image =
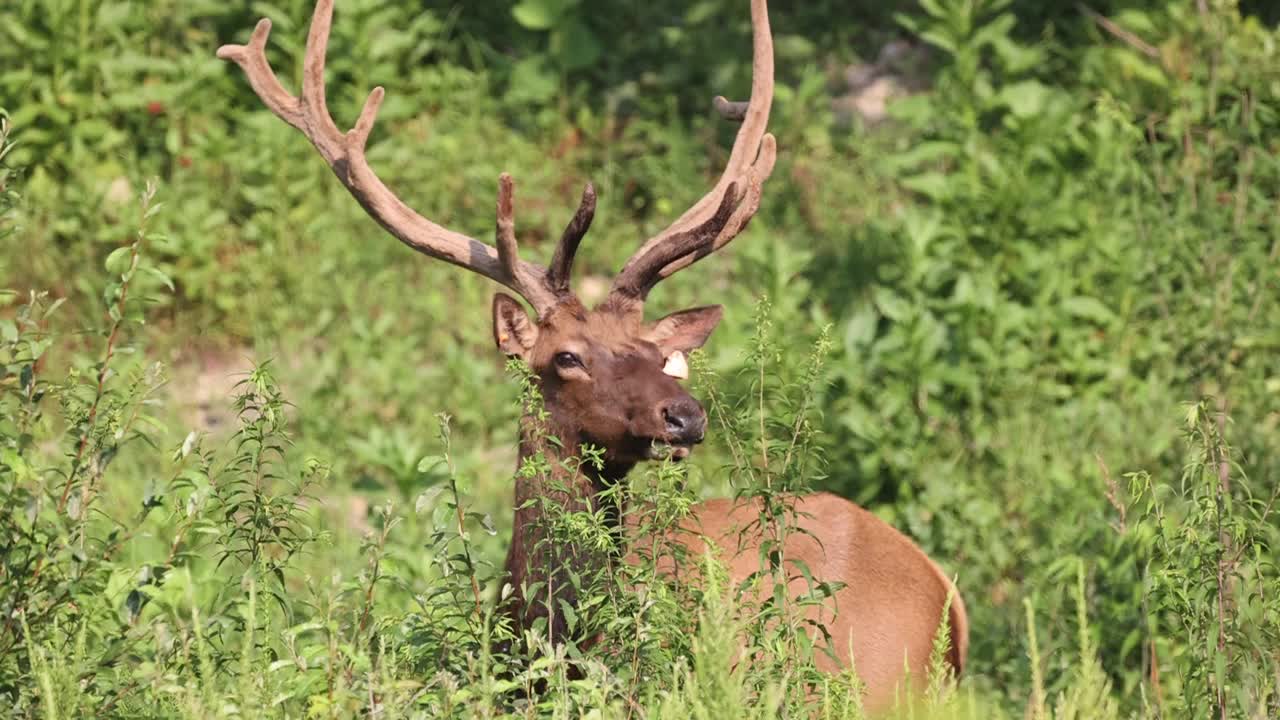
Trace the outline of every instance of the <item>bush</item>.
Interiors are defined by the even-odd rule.
[[[974,628],[969,671],[957,690],[939,681],[915,717],[1271,717],[1277,714],[1276,401],[1280,388],[1276,205],[1277,34],[1265,3],[1110,2],[1078,7],[1025,0],[931,0],[896,6],[819,2],[773,10],[781,78],[772,123],[783,153],[750,234],[653,295],[655,310],[711,301],[727,304],[727,320],[699,365],[699,393],[720,423],[690,467],[659,467],[631,479],[660,528],[701,497],[737,492],[764,496],[767,521],[785,530],[789,492],[830,488],[873,508],[958,576]],[[0,139],[0,288],[0,399],[0,705],[16,717],[579,715],[859,717],[855,678],[811,674],[808,634],[779,608],[753,608],[724,584],[669,588],[647,563],[626,570],[652,593],[617,592],[616,578],[578,578],[590,600],[574,621],[613,640],[588,649],[514,637],[498,612],[520,389],[489,356],[486,313],[490,286],[435,263],[413,263],[341,193],[303,140],[261,109],[240,77],[211,58],[216,44],[242,39],[260,12],[273,17],[272,60],[285,79],[296,77],[309,1],[271,5],[22,1],[0,21]],[[710,119],[705,98],[746,87],[748,26],[737,1],[643,5],[534,1],[417,7],[342,0],[328,70],[335,117],[351,119],[369,86],[385,83],[389,95],[369,155],[381,175],[426,215],[478,237],[490,232],[493,179],[504,169],[519,178],[522,243],[544,253],[589,174],[602,193],[598,221],[582,261],[584,287],[597,282],[711,182],[731,131]],[[847,63],[904,31],[928,44],[929,89],[894,103],[889,123],[848,127],[834,121],[828,97]],[[599,518],[570,511],[556,529],[564,544],[605,542]],[[762,417],[775,469],[742,462],[736,445],[757,442]],[[729,662],[744,641],[757,661]]]

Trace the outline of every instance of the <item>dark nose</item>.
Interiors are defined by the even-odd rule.
[[[692,444],[701,442],[704,437],[707,419],[705,412],[699,403],[692,398],[687,396],[670,402],[662,408],[662,415],[666,430],[672,442],[683,444]]]

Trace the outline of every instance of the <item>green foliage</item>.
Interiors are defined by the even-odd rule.
[[[5,620],[0,635],[4,658],[0,688],[11,696],[29,667],[45,674],[39,680],[52,688],[51,655],[65,654],[72,645],[54,646],[52,636],[74,642],[76,660],[83,665],[109,667],[120,661],[139,637],[129,637],[130,622],[106,597],[108,588],[120,580],[115,558],[136,528],[98,513],[109,467],[124,447],[145,441],[156,421],[146,406],[165,381],[159,364],[120,366],[121,334],[141,319],[149,278],[141,258],[142,245],[151,239],[145,227],[161,206],[152,202],[154,191],[150,186],[142,197],[139,225],[133,241],[110,255],[106,266],[113,277],[102,296],[106,308],[100,353],[92,362],[70,366],[63,380],[50,379],[43,371],[54,340],[48,326],[62,300],[50,301],[44,293],[30,293],[11,319],[1,319],[0,396],[4,420],[0,428],[0,487],[3,491],[5,560],[0,572]],[[58,404],[57,424],[51,428],[44,407]],[[109,642],[87,643],[91,631],[94,638],[116,636]],[[100,689],[91,683],[85,689],[88,698],[99,694]],[[12,303],[19,295],[8,292],[5,299]],[[89,617],[106,624],[89,624]]]
[[[1277,707],[1277,433],[1280,81],[1275,11],[1266,2],[1105,2],[1078,5],[1027,0],[929,0],[911,4],[820,1],[772,7],[780,80],[771,121],[782,153],[760,214],[735,245],[656,290],[653,310],[723,301],[728,318],[697,363],[696,392],[713,416],[713,434],[688,465],[661,463],[586,508],[550,505],[550,544],[570,553],[625,553],[605,516],[622,502],[641,531],[669,530],[703,497],[732,494],[761,503],[763,584],[804,573],[770,552],[795,525],[791,498],[817,487],[859,500],[911,536],[959,580],[973,627],[968,669],[958,686],[935,673],[910,717],[1275,717]],[[17,0],[0,21],[0,288],[0,379],[0,707],[15,717],[767,717],[861,718],[857,676],[814,673],[822,638],[795,613],[835,588],[818,581],[799,597],[729,587],[715,563],[664,544],[630,549],[640,561],[571,577],[582,604],[550,608],[598,643],[552,647],[537,633],[517,638],[499,605],[513,591],[502,578],[517,417],[538,404],[528,376],[506,384],[487,337],[489,284],[437,263],[417,262],[362,215],[300,136],[264,111],[238,74],[211,56],[218,43],[242,41],[260,14],[273,19],[270,61],[295,88],[311,2],[252,3]],[[545,255],[588,176],[602,192],[599,215],[578,267],[588,289],[709,186],[733,131],[710,118],[707,97],[746,93],[750,35],[743,1],[389,3],[339,0],[328,66],[331,106],[341,125],[377,83],[389,92],[368,154],[380,175],[422,214],[479,238],[491,233],[493,180],[504,169],[518,177],[522,253]],[[874,127],[835,123],[829,100],[850,61],[904,31],[928,46],[923,91],[890,104],[891,119]],[[703,583],[675,585],[655,570],[664,560],[699,567]],[[538,478],[560,461],[534,457],[517,471]]]
[[[12,234],[17,231],[12,225],[13,221],[12,212],[21,199],[13,185],[17,177],[17,171],[5,161],[6,156],[12,151],[14,145],[10,138],[11,129],[7,113],[0,107],[0,240]]]
[[[1280,487],[1258,488],[1243,474],[1224,438],[1227,418],[1204,401],[1186,406],[1185,431],[1190,455],[1179,482],[1157,483],[1148,472],[1133,473],[1129,481],[1142,513],[1138,542],[1143,549],[1150,586],[1151,622],[1186,640],[1185,647],[1173,651],[1187,654],[1177,666],[1175,690],[1168,696],[1169,711],[1180,714],[1262,718],[1280,711],[1276,648],[1280,646],[1280,617],[1272,601],[1280,587],[1280,570],[1273,559],[1277,533],[1271,520]]]

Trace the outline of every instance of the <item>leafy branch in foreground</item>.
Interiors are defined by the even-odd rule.
[[[150,183],[140,199],[140,214],[132,241],[109,254],[105,263],[112,277],[103,295],[106,306],[102,346],[95,361],[73,365],[64,380],[48,379],[48,355],[62,339],[50,326],[62,301],[32,291],[10,319],[0,318],[0,544],[0,614],[0,692],[21,703],[22,689],[37,672],[40,687],[79,685],[83,695],[58,709],[69,714],[95,698],[110,695],[110,682],[97,671],[115,666],[145,635],[115,609],[118,598],[108,591],[120,551],[138,529],[111,516],[100,506],[104,477],[125,446],[149,444],[148,433],[159,425],[148,412],[165,380],[162,365],[121,360],[128,328],[141,323],[150,290],[168,280],[144,261],[144,247],[155,238],[147,227],[162,206],[154,201],[157,187]],[[119,639],[115,643],[84,645],[86,631],[101,632],[104,621]],[[94,668],[83,676],[64,661],[74,645],[75,668]],[[57,417],[45,416],[49,400],[59,403]],[[15,293],[6,293],[6,304],[18,299]]]
[[[20,199],[16,185],[21,176],[19,170],[8,163],[7,159],[17,143],[13,139],[11,126],[8,113],[0,107],[0,241],[17,233],[16,221],[13,216]]]
[[[1280,570],[1274,558],[1277,536],[1273,521],[1280,485],[1273,482],[1260,493],[1253,480],[1244,473],[1224,435],[1229,421],[1210,398],[1185,405],[1184,429],[1188,458],[1178,483],[1161,483],[1146,471],[1130,474],[1130,488],[1140,512],[1139,549],[1148,564],[1150,606],[1154,624],[1184,639],[1189,659],[1173,665],[1175,691],[1167,695],[1168,711],[1203,717],[1264,717],[1280,712],[1280,623]]]

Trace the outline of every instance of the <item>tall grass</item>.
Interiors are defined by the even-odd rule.
[[[607,641],[583,648],[515,634],[501,611],[513,472],[545,472],[537,462],[515,467],[514,430],[534,389],[492,356],[486,312],[491,287],[434,263],[409,262],[335,185],[306,143],[259,108],[240,80],[209,54],[257,19],[246,7],[207,2],[139,4],[21,0],[0,24],[0,204],[0,302],[0,709],[15,717],[140,717],[861,716],[856,677],[813,673],[821,642],[797,613],[832,587],[758,603],[704,558],[677,558],[701,568],[702,584],[674,585],[655,568],[676,546],[577,580],[586,600],[572,622]],[[1103,16],[1028,0],[930,0],[877,27],[839,2],[774,8],[780,86],[771,123],[783,152],[759,217],[729,250],[654,293],[655,309],[724,301],[727,320],[696,365],[695,391],[713,415],[713,433],[691,462],[634,473],[626,488],[639,526],[668,529],[701,497],[757,497],[773,542],[795,530],[789,499],[813,487],[855,498],[912,537],[958,579],[973,626],[969,668],[957,687],[935,673],[904,717],[1275,717],[1277,700],[1277,399],[1280,395],[1277,204],[1277,33],[1264,16],[1228,1],[1090,7]],[[503,169],[520,176],[528,248],[542,250],[589,174],[601,191],[600,219],[582,256],[587,291],[711,182],[731,130],[713,124],[702,97],[745,87],[748,30],[737,2],[574,5],[540,20],[536,3],[413,6],[342,0],[330,68],[335,115],[351,117],[365,87],[387,84],[383,135],[373,137],[369,157],[390,184],[427,215],[479,237],[491,229],[491,180]],[[894,103],[891,120],[873,128],[837,124],[828,97],[848,62],[904,28],[928,46],[925,91]],[[271,5],[282,77],[293,78],[308,1]],[[598,516],[571,510],[554,522],[559,541],[624,553]],[[564,38],[586,32],[607,52],[583,66]],[[758,580],[775,583],[797,569],[769,566]]]

